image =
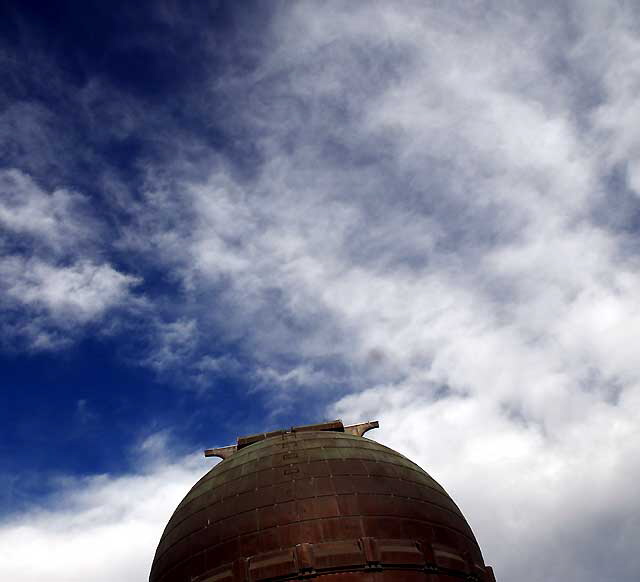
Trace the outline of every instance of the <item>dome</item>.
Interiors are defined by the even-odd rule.
[[[352,430],[337,422],[238,439],[238,446],[215,450],[213,454],[227,457],[197,482],[178,506],[163,532],[151,569],[150,582],[248,582],[309,579],[330,582],[383,581],[495,581],[491,569],[485,567],[479,546],[464,516],[443,488],[417,465],[395,451],[360,435],[365,430]]]

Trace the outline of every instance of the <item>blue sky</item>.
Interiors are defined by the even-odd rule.
[[[37,488],[49,472],[86,473],[127,470],[122,450],[154,431],[173,430],[192,447],[212,438],[227,439],[235,437],[236,425],[262,424],[265,406],[258,395],[247,398],[240,365],[237,372],[212,374],[195,386],[179,367],[191,363],[178,352],[165,371],[154,334],[146,326],[180,326],[182,311],[197,308],[179,282],[155,260],[130,254],[117,240],[138,218],[132,208],[141,191],[147,166],[171,157],[172,137],[167,134],[156,149],[154,124],[173,127],[225,157],[236,158],[221,129],[202,130],[183,108],[200,79],[205,48],[192,40],[188,27],[201,17],[207,19],[206,31],[232,41],[232,14],[225,6],[206,8],[193,5],[182,28],[155,15],[151,7],[106,9],[104,5],[27,3],[5,8],[3,43],[3,226],[2,243],[6,287],[2,306],[3,434],[3,455],[12,476],[2,494],[7,511],[25,496],[24,482],[13,474],[38,472]],[[60,296],[16,302],[8,298],[13,279],[31,268],[48,278],[65,273],[72,278],[60,282]],[[243,359],[238,341],[217,339],[215,331],[206,339],[207,356]],[[104,88],[89,89],[91,103],[79,104],[80,94],[95,82]],[[130,106],[141,110],[130,128],[125,127]],[[131,200],[115,201],[113,189],[118,189]],[[44,278],[35,285],[43,289],[54,280]],[[171,30],[171,48],[160,41]],[[73,296],[77,290],[88,292],[76,301]],[[213,69],[227,65],[211,62]]]
[[[370,436],[412,457],[445,486],[462,508],[499,579],[535,582],[551,579],[588,582],[637,580],[640,569],[636,548],[640,527],[637,480],[640,475],[639,258],[640,176],[640,14],[632,2],[302,2],[2,3],[0,20],[0,578],[17,582],[144,581],[163,525],[186,490],[213,462],[201,458],[203,448],[231,444],[237,435],[338,417],[350,422],[379,418],[382,428]]]

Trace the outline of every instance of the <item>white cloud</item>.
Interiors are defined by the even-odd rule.
[[[179,366],[182,360],[188,359],[192,351],[197,338],[197,328],[195,320],[183,319],[170,322],[157,322],[152,334],[154,338],[154,348],[151,354],[145,362],[146,365],[159,371],[166,371]]]
[[[95,228],[94,222],[86,211],[86,201],[80,195],[61,189],[48,193],[38,186],[30,176],[16,169],[0,170],[0,226],[12,233],[29,236],[45,243],[52,250],[60,252],[70,248],[81,240],[90,239],[91,228]]]
[[[603,161],[612,165],[621,165],[627,176],[627,185],[636,195],[640,194],[637,170],[640,157],[640,133],[637,128],[640,117],[640,109],[635,98],[640,70],[640,39],[638,35],[640,16],[635,6],[614,2],[594,3],[579,24],[584,37],[575,47],[575,57],[596,79],[605,97],[591,113],[591,119],[594,127],[598,132],[598,143]]]
[[[15,303],[38,309],[43,308],[53,319],[62,320],[70,318],[79,322],[86,322],[100,317],[108,309],[123,302],[128,296],[130,288],[139,282],[138,278],[120,273],[107,264],[96,265],[89,262],[79,261],[68,267],[56,266],[37,260],[24,261],[17,257],[11,257],[0,262],[0,275],[5,280],[4,295]]]
[[[332,412],[347,418],[380,418],[382,429],[373,438],[395,448],[415,460],[441,482],[461,507],[476,534],[487,561],[495,566],[498,578],[514,578],[537,581],[561,576],[569,580],[605,580],[614,568],[617,580],[633,580],[640,564],[633,556],[638,522],[638,505],[634,493],[640,449],[640,430],[635,418],[633,402],[638,400],[638,388],[620,407],[596,401],[582,411],[582,418],[551,434],[525,416],[511,417],[488,393],[465,397],[445,397],[433,403],[422,386],[409,386],[405,384],[375,388],[339,402]],[[555,398],[548,405],[558,405]]]
[[[101,236],[104,229],[88,209],[87,200],[81,195],[61,189],[49,193],[39,187],[31,177],[16,169],[0,170],[0,241],[2,252],[0,256],[0,307],[5,313],[19,311],[18,321],[2,326],[5,339],[26,338],[30,346],[37,349],[52,349],[66,345],[82,325],[99,319],[111,308],[132,302],[131,289],[141,282],[140,278],[120,272],[100,256]]]
[[[191,486],[211,466],[194,455],[181,459],[163,458],[163,462],[148,463],[143,472],[120,476],[99,476],[69,479],[46,506],[15,515],[0,522],[0,579],[16,582],[39,582],[45,579],[55,582],[80,582],[88,580],[99,582],[137,582],[147,579],[155,550],[161,534],[173,510]],[[148,454],[153,451],[159,458],[158,446],[164,450],[163,444],[154,443],[142,447],[141,453]]]

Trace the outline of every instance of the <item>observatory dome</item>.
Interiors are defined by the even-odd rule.
[[[398,582],[475,580],[481,582],[495,582],[491,568],[485,567],[479,546],[461,511],[441,486],[421,468],[397,452],[360,435],[364,432],[334,422],[238,439],[238,446],[215,450],[211,453],[227,457],[196,483],[176,509],[161,538],[151,570],[150,582],[260,582],[308,579],[329,582]]]

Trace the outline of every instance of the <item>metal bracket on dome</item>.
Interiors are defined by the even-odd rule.
[[[237,445],[231,445],[231,446],[216,448],[207,449],[203,452],[205,457],[218,457],[224,460],[234,454],[237,450]]]
[[[379,421],[368,421],[370,422],[361,423],[348,426],[344,426],[344,432],[352,435],[361,437],[367,432],[372,429],[379,428]]]
[[[287,429],[283,429],[265,433],[260,433],[248,436],[238,437],[236,445],[217,448],[206,449],[204,452],[205,457],[219,457],[224,460],[232,455],[238,450],[260,441],[277,436],[293,433],[320,431],[341,432],[361,437],[369,430],[379,427],[379,421],[372,421],[351,425],[345,427],[341,420],[337,420],[318,424],[297,426]]]

